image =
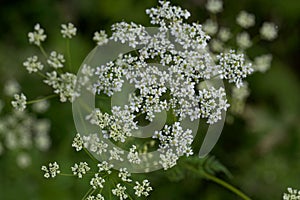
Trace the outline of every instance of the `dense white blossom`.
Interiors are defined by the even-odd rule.
[[[230,50],[230,52],[228,53],[222,53],[217,56],[218,61],[219,65],[219,70],[220,78],[223,79],[228,79],[230,83],[232,82],[236,84],[237,87],[240,87],[242,84],[242,79],[246,77],[253,72],[252,64],[250,63],[246,63],[244,56],[244,54],[236,54],[234,50]]]
[[[83,141],[79,133],[77,133],[73,140],[72,147],[73,147],[77,150],[75,151],[80,151],[83,147]]]

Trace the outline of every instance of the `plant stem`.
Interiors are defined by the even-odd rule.
[[[27,105],[39,102],[52,98],[56,97],[58,95],[54,94],[52,95],[50,95],[40,99],[32,100],[27,102]]]
[[[228,183],[218,178],[203,171],[204,172],[201,172],[189,165],[185,165],[187,168],[196,173],[200,175],[200,176],[204,176],[205,178],[218,184],[222,186],[235,194],[245,200],[251,200],[251,198],[249,197],[241,191],[235,187]]]
[[[39,45],[40,50],[46,59],[48,58],[48,56],[44,49],[42,45]]]
[[[241,191],[228,183],[214,176],[207,173],[204,173],[205,178],[207,178],[207,179],[212,181],[220,185],[234,193],[240,197],[245,200],[251,200],[251,198],[249,197]]]
[[[72,64],[71,60],[70,45],[70,39],[67,39],[66,42],[67,54],[69,62],[69,66],[71,72],[72,70]]]

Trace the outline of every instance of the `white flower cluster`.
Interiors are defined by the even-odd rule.
[[[86,162],[80,162],[79,164],[75,163],[73,167],[71,167],[71,169],[73,173],[73,174],[78,176],[78,178],[82,178],[84,174],[86,174],[90,169],[90,168]]]
[[[51,178],[49,177],[53,178],[57,176],[56,175],[60,174],[59,164],[58,166],[57,162],[53,162],[55,163],[49,163],[48,167],[46,166],[42,166],[41,170],[42,168],[42,172],[43,171],[45,172],[44,177],[47,178]]]
[[[206,6],[206,8],[209,12],[214,13],[218,13],[222,11],[223,7],[223,2],[220,0],[208,0]]]
[[[179,157],[184,155],[188,156],[193,155],[193,152],[191,146],[192,141],[193,143],[193,138],[192,131],[188,129],[187,130],[183,130],[179,122],[175,122],[172,126],[165,125],[164,129],[161,131],[156,131],[154,134],[153,138],[155,138],[159,139],[160,143],[158,151],[162,153],[160,156],[162,160],[160,162],[161,164],[164,168],[166,170],[176,165],[176,161],[180,158]]]
[[[104,200],[104,198],[101,194],[97,194],[96,196],[91,195],[86,198],[86,200]]]
[[[237,87],[238,87],[242,86],[243,82],[243,78],[247,77],[249,75],[253,72],[252,64],[251,63],[247,64],[245,62],[244,54],[236,54],[234,50],[230,50],[230,52],[228,53],[222,53],[219,55],[217,57],[220,69],[219,70],[220,78],[223,79],[228,79],[230,83],[235,83]]]
[[[50,146],[51,142],[48,133],[50,128],[50,124],[48,120],[42,119],[38,119],[32,114],[26,112],[14,111],[10,113],[2,116],[0,116],[0,155],[4,154],[6,150],[7,151],[12,151],[16,152],[18,167],[25,168],[29,166],[31,162],[31,158],[29,154],[28,154],[31,149],[42,151],[48,150]]]
[[[108,37],[106,33],[104,33],[106,32],[102,30],[98,32],[95,32],[94,35],[93,40],[97,42],[97,45],[103,45],[107,43],[108,41]]]
[[[261,37],[266,40],[270,40],[268,41],[274,40],[277,36],[277,28],[274,23],[268,22],[264,22],[260,30]]]
[[[143,180],[142,184],[137,181],[136,180],[136,185],[134,186],[135,192],[135,194],[139,197],[143,196],[141,195],[145,196],[148,196],[150,191],[152,191],[152,187],[150,186],[150,182],[147,180]]]
[[[23,63],[23,64],[26,68],[29,73],[36,72],[42,70],[44,67],[42,63],[38,61],[38,57],[37,56],[33,56],[26,59],[28,60]]]
[[[236,19],[237,24],[241,26],[241,27],[246,29],[255,25],[255,16],[252,14],[245,11],[241,11],[238,15]]]
[[[129,103],[122,107],[113,105],[111,114],[103,113],[98,109],[94,110],[87,118],[91,123],[99,126],[104,137],[123,142],[137,129],[136,115],[145,115],[145,119],[151,122],[157,113],[171,110],[177,122],[173,127],[164,127],[170,130],[160,134],[169,137],[174,136],[174,141],[170,138],[168,140],[162,139],[160,143],[167,144],[176,143],[175,141],[186,141],[173,150],[161,151],[161,163],[165,169],[175,165],[178,158],[183,155],[191,155],[192,151],[190,146],[192,139],[191,131],[180,129],[180,121],[187,118],[192,121],[202,118],[206,119],[209,124],[215,123],[221,119],[221,113],[227,110],[228,106],[224,88],[197,89],[197,85],[203,80],[217,76],[222,79],[227,79],[240,87],[244,78],[252,72],[251,63],[247,64],[242,53],[236,54],[234,50],[217,55],[218,64],[214,64],[214,58],[206,49],[209,38],[202,29],[201,25],[196,23],[188,24],[182,21],[190,16],[188,12],[178,7],[170,6],[170,2],[160,1],[161,7],[145,10],[151,19],[151,23],[159,26],[156,32],[149,32],[145,27],[132,23],[121,22],[112,26],[113,33],[110,40],[128,44],[132,48],[139,47],[134,54],[121,55],[114,61],[110,61],[103,65],[96,67],[95,74],[98,78],[94,86],[93,91],[100,95],[105,94],[110,96],[120,91],[125,83],[133,84],[137,92],[130,94]],[[115,148],[109,151],[111,160],[125,160],[122,156],[124,152]],[[139,154],[131,149],[128,158],[132,163],[140,163]],[[227,41],[231,35],[227,29],[223,29],[222,38]],[[149,59],[157,60],[158,64],[149,63]],[[175,130],[180,131],[174,135]],[[171,149],[176,146],[169,145]],[[242,42],[245,48],[245,41]]]
[[[44,33],[44,29],[41,28],[39,24],[36,24],[34,27],[34,32],[29,32],[28,34],[29,42],[34,44],[38,46],[42,45],[41,44],[41,42],[45,41],[46,37],[47,37]]]
[[[288,189],[287,187],[288,193],[284,193],[283,196],[283,200],[300,200],[300,190],[294,189],[289,187]]]
[[[47,59],[47,63],[52,67],[56,69],[58,68],[62,68],[63,67],[63,63],[65,62],[64,56],[63,55],[56,52],[57,51],[53,51],[50,53],[50,57]]]
[[[14,97],[15,100],[11,102],[12,105],[16,110],[20,111],[24,111],[26,108],[27,101],[25,100],[27,100],[26,96],[22,93],[20,94],[15,94]]]
[[[61,33],[64,38],[68,38],[70,39],[74,36],[76,36],[77,28],[71,23],[67,23],[69,24],[62,24],[61,27]]]
[[[59,74],[55,71],[51,71],[53,72],[48,72],[46,73],[47,77],[43,82],[50,86],[54,89],[54,93],[58,94],[61,102],[66,102],[67,100],[71,102],[74,101],[75,98],[79,96],[79,93],[75,91],[76,80],[77,78],[75,74],[67,72],[62,74]]]

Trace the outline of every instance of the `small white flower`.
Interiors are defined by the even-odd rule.
[[[71,169],[73,173],[73,174],[78,176],[78,178],[82,178],[82,175],[89,171],[90,169],[90,168],[86,162],[80,162],[79,165],[75,163],[76,164],[72,167],[71,168]]]
[[[27,58],[27,61],[23,62],[23,67],[24,65],[29,73],[36,72],[43,69],[43,67],[44,67],[42,63],[38,61],[38,57],[37,56],[34,56]]]
[[[294,189],[289,187],[288,189],[287,187],[288,193],[284,193],[283,198],[283,200],[299,200],[300,198],[300,190]]]
[[[219,31],[218,35],[221,41],[222,40],[224,42],[228,41],[230,39],[231,35],[231,33],[229,29],[227,28],[221,27]]]
[[[73,147],[77,150],[75,151],[79,151],[82,150],[83,146],[83,141],[79,133],[78,132],[74,138],[72,145],[72,147]]]
[[[270,68],[272,59],[272,55],[270,54],[265,54],[267,55],[262,55],[257,57],[254,59],[254,63],[253,67],[254,69],[263,73],[267,71]]]
[[[252,14],[245,11],[241,11],[238,15],[236,19],[237,24],[241,26],[241,27],[246,29],[250,27],[254,26],[255,22],[255,16]]]
[[[9,96],[13,96],[15,94],[20,92],[20,87],[19,83],[15,80],[9,80],[5,83],[4,88],[4,93]]]
[[[44,29],[41,28],[39,24],[36,24],[34,27],[34,32],[29,32],[28,34],[29,42],[34,44],[38,46],[42,45],[41,44],[41,42],[45,41],[46,37],[47,37],[44,33]]]
[[[127,159],[128,159],[130,163],[136,164],[140,164],[141,160],[139,157],[139,155],[137,151],[136,150],[136,146],[134,145],[132,145],[131,149],[130,147],[130,152],[128,154]]]
[[[64,38],[68,38],[70,39],[74,36],[76,35],[77,28],[71,23],[67,23],[69,24],[62,24],[61,26],[62,30],[61,28],[61,33]]]
[[[250,40],[250,36],[247,32],[243,32],[239,34],[238,34],[236,38],[237,45],[242,49],[246,49],[250,47],[251,47],[252,43],[251,38]]]
[[[94,177],[91,179],[90,184],[94,189],[101,188],[103,188],[103,183],[105,183],[105,181],[102,177],[101,178],[97,172]]]
[[[136,184],[133,189],[135,190],[135,194],[139,197],[143,196],[141,195],[146,196],[148,196],[150,191],[152,191],[152,187],[150,186],[150,182],[146,179],[144,180],[143,181],[141,185],[138,181],[135,182]]]
[[[277,36],[277,28],[275,24],[270,22],[264,22],[261,28],[260,29],[260,34],[263,39],[268,40],[270,41],[275,39]]]
[[[104,198],[101,194],[97,194],[97,196],[90,195],[85,199],[88,200],[104,200]]]
[[[101,46],[102,45],[107,43],[108,42],[107,33],[106,35],[105,31],[101,30],[100,32],[95,32],[94,35],[93,40],[97,42],[97,45]]]
[[[130,182],[133,181],[129,178],[131,175],[127,170],[126,168],[120,168],[118,175],[121,179],[122,181],[126,182]]]
[[[107,174],[111,174],[112,171],[110,170],[113,168],[113,164],[109,164],[107,161],[103,161],[103,162],[97,165],[99,169],[98,171],[100,172],[104,172],[102,171],[109,173]]]
[[[26,101],[27,98],[26,97],[23,93],[19,94],[21,95],[17,94],[14,95],[15,101],[12,101],[11,103],[12,105],[16,110],[23,111],[25,110],[27,102]]]
[[[220,0],[208,0],[206,6],[206,8],[209,12],[214,13],[218,13],[222,11],[223,7],[223,2]]]
[[[125,191],[126,189],[126,187],[121,185],[122,184],[118,183],[116,188],[111,190],[113,191],[112,192],[115,196],[119,197],[120,200],[127,199],[128,197],[128,196]]]
[[[211,36],[215,34],[217,32],[218,28],[218,24],[212,20],[210,19],[208,19],[208,21],[207,19],[203,25],[203,29],[207,34]]]
[[[58,68],[62,68],[63,67],[63,63],[65,62],[64,56],[63,55],[56,52],[57,51],[53,51],[50,53],[50,57],[47,59],[47,63],[52,67],[56,69]]]
[[[42,166],[42,171],[45,171],[44,177],[47,178],[51,177],[52,178],[56,177],[56,175],[60,173],[59,166],[57,163],[58,162],[53,162],[55,163],[49,163],[49,167],[47,168],[46,166]]]

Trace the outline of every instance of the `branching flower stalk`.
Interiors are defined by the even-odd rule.
[[[42,77],[44,83],[52,88],[54,93],[40,100],[27,100],[26,95],[17,91],[15,98],[11,103],[13,107],[20,111],[24,111],[29,104],[52,98],[57,96],[61,102],[73,102],[80,97],[82,87],[96,96],[100,99],[110,101],[116,93],[121,92],[124,85],[129,84],[133,85],[134,91],[129,97],[128,104],[121,106],[112,106],[109,111],[100,106],[81,118],[98,127],[99,131],[91,133],[77,133],[71,146],[77,151],[84,151],[93,162],[93,167],[85,161],[75,163],[71,168],[71,174],[61,172],[57,161],[41,167],[46,178],[54,178],[58,175],[67,176],[73,176],[83,180],[87,174],[94,175],[90,180],[90,188],[82,198],[89,200],[109,198],[113,195],[121,200],[126,198],[133,199],[150,195],[152,187],[148,179],[134,179],[127,166],[138,166],[150,170],[149,164],[154,163],[148,153],[157,148],[159,160],[155,164],[165,170],[169,170],[177,165],[180,158],[185,157],[192,158],[194,154],[192,144],[194,137],[192,129],[183,126],[184,120],[195,121],[203,119],[209,124],[214,124],[222,119],[222,113],[230,109],[232,114],[242,113],[244,104],[249,93],[246,77],[257,71],[264,72],[270,67],[272,57],[270,54],[260,55],[252,59],[247,56],[247,50],[257,43],[252,42],[251,36],[246,30],[255,25],[255,16],[245,11],[239,13],[236,21],[242,32],[236,33],[231,32],[229,28],[220,26],[217,20],[217,14],[223,10],[223,2],[219,0],[208,0],[206,8],[211,14],[211,19],[207,19],[203,24],[195,23],[189,24],[184,21],[190,17],[189,12],[166,1],[159,1],[159,7],[147,9],[146,13],[150,18],[151,24],[156,27],[156,31],[152,32],[144,26],[133,23],[122,22],[112,25],[112,33],[110,37],[102,30],[95,33],[93,39],[99,46],[107,44],[112,41],[130,46],[134,51],[119,55],[117,58],[99,66],[93,66],[88,63],[84,63],[81,68],[81,72],[84,76],[78,79],[72,71],[70,44],[71,39],[76,36],[77,28],[71,23],[61,25],[61,36],[66,39],[69,71],[64,67],[66,63],[64,55],[57,51],[46,52],[41,45],[47,37],[43,28],[38,23],[34,27],[34,31],[28,34],[29,42],[39,47],[46,60],[45,64],[35,55],[27,59],[23,64],[29,73],[36,73]],[[145,141],[133,143],[132,136],[138,129],[140,124],[146,124],[155,121],[155,117],[164,110],[167,114],[169,121],[159,130],[155,131],[153,135]],[[203,173],[186,164],[186,169],[191,171],[221,185],[246,200],[251,199],[243,193],[229,184],[208,172]],[[277,29],[274,24],[267,22],[262,25],[259,39],[272,41],[277,35]],[[202,84],[215,79],[223,80],[227,82],[232,91],[227,100],[224,87]],[[229,40],[235,41],[236,46],[229,46]],[[95,82],[89,84],[93,76],[97,78]],[[112,141],[116,146],[109,146]],[[99,170],[93,171],[96,165]],[[115,166],[123,163],[123,167]],[[129,193],[134,190],[134,194]]]

